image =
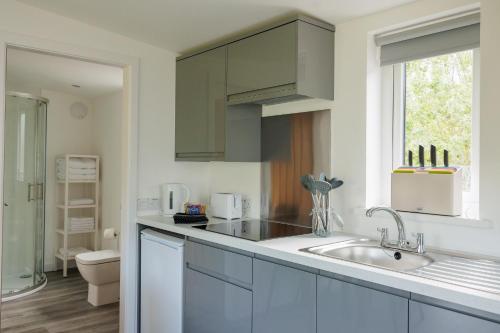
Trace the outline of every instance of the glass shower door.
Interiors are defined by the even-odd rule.
[[[43,270],[44,240],[44,199],[45,167],[46,103],[33,98],[28,98],[17,96],[6,96],[4,156],[4,202],[3,225],[2,274],[2,298],[30,290],[45,281],[45,276]]]

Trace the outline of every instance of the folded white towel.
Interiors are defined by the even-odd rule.
[[[71,227],[83,227],[90,226],[94,225],[94,222],[90,222],[90,221],[88,222],[73,222],[71,223]]]
[[[69,167],[72,168],[78,168],[89,169],[96,168],[96,159],[88,158],[70,158],[69,161]],[[56,162],[58,166],[63,166],[61,167],[66,168],[66,160],[64,159],[58,159]]]
[[[71,228],[85,228],[92,227],[94,226],[94,222],[84,222],[82,223],[71,223]]]
[[[65,255],[66,252],[68,256],[75,256],[78,254],[82,253],[91,252],[91,251],[83,247],[77,247],[75,248],[69,248],[66,250],[62,248],[59,249],[59,252],[63,255]]]
[[[90,198],[82,198],[78,199],[73,199],[68,201],[68,204],[71,206],[86,205],[90,205],[94,204],[94,200]]]
[[[94,223],[90,223],[88,224],[71,224],[70,229],[73,231],[85,231],[92,230],[95,228],[95,224]]]
[[[80,175],[76,174],[78,175],[69,175],[69,180],[87,180],[91,181],[92,180],[96,180],[96,174],[84,174]],[[65,173],[58,173],[56,177],[60,180],[65,180],[66,176]]]
[[[73,227],[71,228],[71,232],[87,232],[94,231],[94,226],[91,226],[82,228]]]
[[[94,218],[92,217],[70,217],[70,223],[92,223],[94,222]]]
[[[95,175],[96,173],[96,169],[94,168],[87,169],[79,168],[69,168],[68,171],[69,175]],[[60,174],[65,175],[66,173],[66,169],[61,167],[57,167],[57,173]]]

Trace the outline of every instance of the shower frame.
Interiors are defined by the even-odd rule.
[[[33,239],[33,248],[31,278],[31,284],[26,286],[9,286],[7,280],[2,278],[2,302],[19,298],[36,292],[46,286],[47,280],[44,272],[45,206],[46,173],[47,111],[48,99],[27,93],[17,92],[6,92],[6,111],[3,119],[7,125],[8,112],[15,112],[7,110],[8,98],[20,98],[28,101],[34,101],[33,109],[29,110],[33,112],[32,122],[33,138],[32,142],[25,142],[30,133],[24,132],[20,134],[20,126],[16,134],[17,138],[16,163],[16,174],[12,173],[9,177],[16,177],[15,185],[18,180],[20,146],[23,154],[30,148],[26,146],[33,143],[33,166],[25,168],[24,162],[25,156],[22,156],[23,164],[23,183],[25,177],[24,173],[27,169],[33,172],[31,180],[27,174],[28,183],[20,186],[14,185],[16,191],[27,187],[27,201],[23,207],[23,202],[14,198],[14,205],[10,209],[25,209],[25,211],[33,210],[32,219],[23,223],[32,223]],[[14,162],[6,160],[7,133],[10,129],[5,128],[4,133],[4,156],[3,203],[3,223],[9,223],[5,217],[8,206],[6,192],[6,187],[8,183],[5,178],[7,168],[5,164]],[[8,236],[20,239],[29,238],[25,235],[20,235],[21,232],[18,227],[17,234]],[[9,263],[4,258],[1,269],[3,278],[8,269],[3,266]],[[24,116],[23,131],[30,131],[25,129],[26,122],[30,120],[25,111]],[[2,253],[4,253],[7,242],[2,240]],[[29,247],[31,243],[20,244]],[[13,220],[18,217],[14,213]],[[18,140],[22,140],[21,146]]]

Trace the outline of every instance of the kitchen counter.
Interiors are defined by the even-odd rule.
[[[304,248],[348,240],[357,237],[344,233],[336,233],[332,236],[324,238],[317,237],[312,234],[280,238],[256,242],[194,228],[190,225],[176,225],[171,217],[157,216],[145,216],[137,218],[137,223],[143,225],[182,235],[187,236],[253,253],[278,259],[301,265],[366,281],[454,303],[475,309],[500,315],[500,294],[490,293],[434,280],[351,262],[298,251]]]

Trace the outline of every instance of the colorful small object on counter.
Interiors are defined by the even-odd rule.
[[[413,173],[420,172],[432,174],[451,174],[455,173],[460,169],[456,167],[432,167],[422,168],[403,166],[393,170],[393,173]]]
[[[395,173],[415,173],[417,169],[418,168],[412,167],[401,167],[392,171]]]
[[[186,203],[184,207],[184,213],[190,215],[204,215],[206,212],[206,205],[200,204],[198,204]]]
[[[438,167],[436,168],[431,168],[427,170],[426,171],[431,174],[452,174],[457,172],[458,168],[454,167]]]

